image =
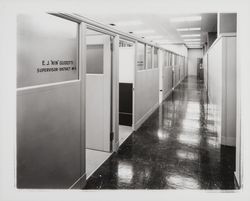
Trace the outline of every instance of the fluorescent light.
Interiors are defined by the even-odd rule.
[[[156,39],[163,38],[163,36],[159,35],[155,35],[153,36],[146,36],[146,39]]]
[[[199,31],[202,29],[197,27],[195,28],[177,28],[177,31],[181,31],[179,32],[184,31]]]
[[[187,37],[200,37],[202,35],[200,34],[188,34],[184,35],[182,35],[180,36],[184,38]]]
[[[140,21],[138,20],[135,20],[131,21],[121,21],[114,24],[117,26],[134,26],[144,24]]]
[[[200,39],[184,39],[184,41],[188,42],[189,41],[200,41]]]
[[[144,34],[155,33],[155,30],[150,29],[148,30],[143,30],[133,31],[134,34]]]
[[[203,18],[200,16],[190,16],[186,17],[181,17],[171,18],[170,21],[173,22],[182,22],[195,21],[199,21]]]

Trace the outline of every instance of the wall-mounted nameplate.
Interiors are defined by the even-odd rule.
[[[51,15],[46,14],[42,15],[18,15],[17,20],[17,88],[23,87],[60,82],[78,79],[78,65],[77,61],[78,37],[78,28],[76,23],[62,19]]]

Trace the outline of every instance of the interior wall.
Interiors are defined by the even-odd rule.
[[[161,97],[160,102],[161,102],[171,93],[172,89],[172,66],[168,64],[170,63],[166,61],[166,52],[164,51],[160,51],[160,57],[159,70],[161,71],[159,76],[161,76],[160,83]]]
[[[217,32],[208,32],[208,48],[211,47],[211,46],[216,39],[217,37]]]
[[[202,49],[198,48],[193,48],[195,49],[188,49],[188,75],[191,76],[197,76],[197,60],[198,58],[202,58],[203,56],[203,54]]]
[[[119,50],[119,82],[124,83],[133,83],[134,77],[135,56],[135,48],[133,47],[120,47]]]
[[[143,70],[136,71],[136,75],[135,96],[135,125],[135,129],[139,128],[141,124],[145,121],[152,112],[153,111],[158,107],[159,103],[159,71],[158,67],[153,69]]]
[[[208,68],[208,93],[211,107],[216,120],[215,122],[216,130],[221,138],[221,143],[225,145],[231,146],[235,146],[236,142],[236,39],[235,35],[230,37],[222,37],[218,39],[215,43],[209,50],[207,55],[208,59],[207,70]]]
[[[169,94],[172,90],[172,66],[164,66],[163,69],[163,75],[164,73],[163,78],[163,99],[165,99]]]
[[[208,82],[207,84],[208,80],[208,61],[207,63],[208,59],[208,55],[206,53],[203,58],[203,62],[204,74],[204,82],[206,90],[208,90]]]
[[[226,33],[233,33],[237,32],[237,13],[220,13],[218,14],[219,16],[219,34]]]
[[[48,14],[40,15],[17,15],[17,38],[15,55],[17,53],[17,73],[11,76],[17,77],[16,95],[17,93],[16,110],[16,122],[17,128],[16,132],[17,152],[17,173],[17,188],[69,188],[77,182],[80,177],[84,178],[85,170],[84,164],[85,152],[84,133],[81,132],[82,123],[84,122],[81,85],[84,83],[76,62],[78,48],[77,43],[77,24]],[[61,34],[57,35],[59,30]],[[48,26],[51,27],[48,31]]]

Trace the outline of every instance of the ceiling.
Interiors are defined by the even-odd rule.
[[[207,41],[207,32],[217,32],[217,13],[207,13],[185,14],[180,14],[176,15],[170,14],[136,14],[132,13],[128,14],[109,14],[105,13],[99,14],[94,14],[88,14],[88,18],[89,17],[97,21],[107,25],[113,24],[115,25],[111,27],[127,33],[134,32],[130,33],[139,37],[145,37],[146,40],[152,41],[158,43],[159,45],[170,44],[181,44],[185,43],[188,48],[201,48],[203,44]],[[182,17],[186,17],[189,16],[201,16],[201,21],[171,22],[171,18]],[[193,44],[189,44],[183,40],[184,38],[180,36],[184,34],[200,34],[200,36],[192,36],[190,37],[186,36],[185,39],[200,39],[198,46]],[[197,31],[177,31],[177,28],[197,28],[197,27],[201,29]],[[144,31],[142,30],[155,31],[152,33],[135,33],[137,31]],[[123,23],[128,21],[128,25],[124,25],[120,26],[119,23]],[[134,22],[134,25],[129,24],[131,21]],[[155,36],[160,38],[152,38]],[[146,38],[150,36],[151,38]]]

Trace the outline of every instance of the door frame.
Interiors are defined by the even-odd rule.
[[[112,151],[114,152],[118,151],[119,145],[120,145],[119,140],[119,47],[119,42],[122,41],[127,41],[133,44],[135,54],[134,55],[134,70],[132,94],[132,123],[132,129],[134,132],[135,118],[135,90],[136,70],[136,52],[137,42],[133,40],[123,37],[119,37],[121,36],[117,35],[114,37],[113,44],[113,48],[112,69],[113,69],[112,76],[112,92],[113,90],[112,97],[112,106],[113,110],[112,114],[112,121],[113,125],[112,128],[113,136]]]

